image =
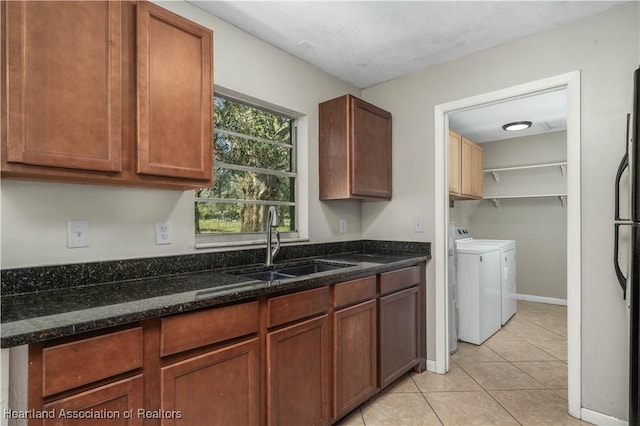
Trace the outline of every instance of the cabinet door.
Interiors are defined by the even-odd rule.
[[[333,349],[334,353],[333,364],[333,416],[337,419],[346,414],[377,392],[377,317],[376,300],[371,300],[354,306],[337,311],[333,314],[334,324]]]
[[[329,423],[329,382],[330,378],[329,349],[329,327],[328,314],[320,317],[298,323],[267,334],[267,397],[268,425],[325,425]]]
[[[212,135],[212,103],[213,91],[212,80],[213,32],[148,2],[139,2],[137,7],[138,89],[138,151],[137,172],[143,174],[211,181],[212,175],[213,142]]]
[[[258,425],[260,421],[259,343],[258,338],[217,350],[161,368],[161,409],[168,411],[177,411],[181,413],[181,418],[169,418],[161,420],[163,425]]]
[[[41,423],[46,426],[78,426],[90,424],[94,426],[137,426],[143,424],[143,417],[138,415],[138,409],[142,409],[143,401],[143,381],[142,376],[136,376],[61,399],[43,406],[43,412],[50,412],[55,413],[54,418],[47,418]],[[103,418],[87,418],[92,413],[99,415],[104,414]]]
[[[27,2],[3,2],[3,12],[7,38],[6,59],[6,113],[6,162],[74,169],[114,172],[121,171],[121,2],[70,1],[66,2]]]
[[[380,339],[380,386],[385,387],[418,363],[419,334],[419,309],[418,288],[414,287],[380,298],[379,315]]]
[[[391,198],[392,188],[391,137],[391,114],[383,110],[356,98],[351,98],[352,130],[351,153],[352,157],[351,178],[351,189],[352,195],[357,196],[385,198]]]
[[[471,172],[473,177],[471,183],[471,195],[477,198],[482,198],[483,194],[483,185],[484,181],[483,166],[483,148],[477,144],[473,144],[472,156],[471,163]]]
[[[462,136],[461,151],[461,173],[462,177],[461,184],[461,193],[466,196],[476,198],[481,198],[483,193],[483,150],[479,145],[474,143],[463,137]]]
[[[452,131],[449,131],[449,193],[452,194],[459,195],[461,191],[461,139],[460,135]]]

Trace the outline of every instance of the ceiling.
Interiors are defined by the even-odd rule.
[[[532,34],[603,12],[626,2],[622,1],[396,1],[201,1],[189,0],[194,5],[360,89],[410,74],[427,67],[443,63]],[[450,114],[450,127],[479,143],[566,129],[566,92],[552,92]],[[503,131],[501,127],[506,122],[528,120],[535,123],[530,129],[515,133]]]
[[[567,96],[566,89],[562,89],[514,99],[508,101],[486,105],[449,114],[449,127],[476,143],[480,143],[566,130],[567,116]],[[509,132],[502,129],[502,125],[517,121],[531,121],[532,125],[529,129],[513,132]]]
[[[390,1],[219,1],[188,1],[196,6],[277,47],[361,89],[396,78],[485,49],[602,12],[626,1]]]

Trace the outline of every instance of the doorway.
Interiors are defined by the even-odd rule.
[[[434,112],[435,138],[435,256],[435,335],[436,347],[435,372],[443,373],[449,370],[448,335],[448,272],[447,268],[448,248],[447,232],[449,220],[448,185],[448,146],[449,114],[463,110],[496,103],[557,89],[567,89],[567,161],[570,166],[567,170],[567,306],[568,376],[568,402],[569,414],[580,419],[581,401],[581,357],[580,314],[581,287],[580,154],[580,73],[577,71],[435,106]]]

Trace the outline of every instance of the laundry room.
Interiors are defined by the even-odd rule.
[[[563,305],[567,305],[567,173],[566,91],[559,90],[450,114],[450,129],[481,147],[482,168],[481,189],[472,198],[450,194],[449,220],[453,226],[465,228],[474,239],[515,240],[517,249],[516,268],[516,298],[520,300]],[[525,121],[529,128],[513,131],[502,130],[502,126],[515,121]],[[488,128],[498,129],[502,133],[488,132]]]

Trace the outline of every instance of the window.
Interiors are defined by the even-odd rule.
[[[208,236],[207,241],[219,241],[259,239],[252,234],[265,232],[269,206],[275,206],[280,220],[279,230],[286,237],[296,237],[296,176],[295,120],[288,116],[222,96],[214,96],[214,185],[210,188],[202,188],[196,191],[195,208],[195,226],[199,242],[203,241],[202,236]]]

